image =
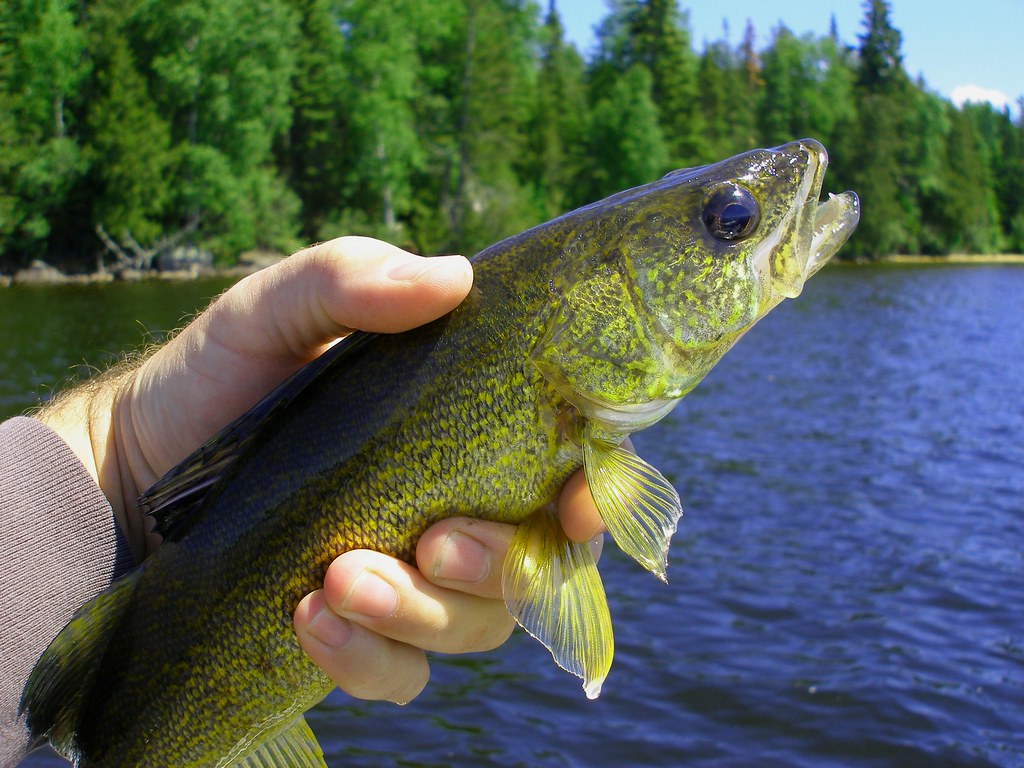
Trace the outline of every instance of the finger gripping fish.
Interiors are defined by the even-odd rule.
[[[678,494],[658,471],[619,445],[627,435],[660,420],[753,324],[803,285],[840,247],[859,220],[858,200],[851,191],[818,203],[828,155],[819,143],[805,140],[684,171],[594,203],[490,247],[474,258],[474,288],[459,308],[433,323],[398,335],[353,334],[316,360],[165,476],[141,500],[165,541],[143,564],[81,609],[40,658],[22,694],[31,731],[81,766],[324,766],[321,750],[303,717],[334,685],[303,653],[294,634],[291,615],[302,596],[320,587],[328,565],[344,551],[369,547],[412,561],[417,538],[432,524],[449,516],[466,515],[519,524],[503,572],[506,605],[520,624],[548,647],[557,663],[582,678],[587,696],[597,697],[612,662],[613,642],[608,606],[591,550],[564,537],[554,512],[561,484],[581,465],[609,533],[626,553],[663,579],[669,542],[682,512]]]

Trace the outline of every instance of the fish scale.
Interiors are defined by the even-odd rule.
[[[818,203],[826,156],[820,143],[805,140],[686,171],[600,201],[497,244],[474,257],[474,288],[457,310],[432,323],[399,335],[354,334],[335,345],[161,479],[140,501],[165,541],[141,566],[81,609],[38,661],[22,698],[30,728],[84,768],[148,766],[324,766],[323,756],[301,714],[325,697],[334,684],[303,654],[293,630],[292,615],[301,597],[320,587],[332,559],[354,547],[378,550],[412,562],[418,538],[433,522],[458,514],[518,524],[503,570],[505,602],[518,622],[549,649],[556,663],[582,678],[587,696],[596,697],[611,665],[613,642],[609,610],[591,549],[566,538],[553,511],[563,482],[582,465],[599,511],[618,546],[663,579],[669,541],[682,512],[678,494],[658,471],[619,445],[628,434],[662,419],[754,322],[804,283],[843,243],[857,222],[858,204],[852,192]]]

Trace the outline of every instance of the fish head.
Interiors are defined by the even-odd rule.
[[[567,292],[569,309],[554,319],[544,345],[534,356],[547,376],[588,416],[615,432],[628,432],[652,424],[696,385],[737,339],[784,299],[798,296],[805,282],[828,261],[851,234],[859,219],[859,201],[852,191],[820,201],[828,156],[821,143],[807,138],[770,149],[754,150],[711,165],[676,171],[655,182],[611,196],[573,214],[575,237],[601,253],[590,258],[586,274],[576,271]],[[582,355],[590,364],[573,366],[569,358]],[[590,353],[585,336],[601,341]],[[565,332],[570,322],[584,331]],[[621,298],[617,304],[606,297],[614,292]]]
[[[623,243],[622,250],[626,270],[636,296],[667,335],[683,347],[712,343],[749,327],[784,299],[798,296],[805,282],[835,254],[857,224],[859,209],[856,195],[850,191],[819,203],[828,157],[823,145],[809,138],[771,149],[754,150],[709,166],[670,173],[637,201],[634,215],[648,224],[635,229],[646,233],[637,240]]]

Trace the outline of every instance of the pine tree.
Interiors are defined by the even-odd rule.
[[[1004,245],[1007,250],[1024,254],[1024,97],[1017,101],[1017,118],[1012,118],[1008,107],[1000,115],[993,144],[993,189],[998,207]]]
[[[913,236],[920,252],[929,255],[938,255],[948,252],[948,230],[944,222],[949,179],[947,164],[947,138],[950,131],[950,117],[952,112],[947,102],[935,94],[921,92],[911,103],[916,118],[917,136],[914,145],[917,154],[911,159],[915,170],[914,179],[917,208],[920,213]]]
[[[692,165],[705,153],[703,149],[703,127],[698,95],[698,60],[692,49],[687,15],[679,9],[677,0],[611,0],[611,15],[601,24],[598,33],[600,47],[594,69],[593,81],[599,89],[595,98],[601,98],[624,72],[637,65],[645,66],[652,78],[652,98],[658,110],[659,122],[674,165]]]
[[[161,237],[172,158],[170,150],[170,126],[158,112],[149,94],[147,83],[138,71],[123,22],[132,16],[132,3],[121,0],[99,0],[90,12],[89,43],[95,76],[88,107],[86,148],[91,162],[90,179],[93,195],[92,222],[119,240],[130,237],[140,243],[153,243]]]
[[[712,162],[754,147],[758,80],[750,78],[747,62],[732,51],[725,39],[706,46],[699,65],[700,101],[704,132],[700,162]]]
[[[654,180],[669,168],[669,154],[657,117],[657,111],[651,93],[654,79],[642,64],[634,66],[615,82],[607,96],[599,100],[593,109],[589,134],[591,143],[590,153],[594,163],[592,199],[598,199],[614,192]]]
[[[950,129],[946,145],[946,162],[949,178],[946,215],[950,244],[953,251],[973,253],[990,253],[996,249],[999,241],[999,215],[994,195],[994,185],[991,176],[990,159],[982,135],[985,122],[993,113],[988,105],[965,105],[962,109],[948,108],[951,112]]]
[[[803,84],[801,80],[806,78],[806,68],[804,64],[804,46],[787,27],[781,25],[774,30],[772,43],[762,55],[763,67],[762,72],[765,82],[758,105],[758,122],[763,143],[770,145],[777,145],[794,138],[794,123],[806,123],[806,111],[802,99]]]
[[[738,122],[737,149],[742,150],[753,147],[757,140],[757,126],[756,107],[760,97],[760,93],[764,86],[762,56],[755,50],[756,31],[752,22],[748,19],[745,29],[743,39],[739,47],[738,60],[742,75],[742,97],[744,101],[744,119]]]
[[[917,153],[913,145],[912,126],[915,115],[905,107],[913,93],[911,84],[902,68],[901,35],[889,22],[889,3],[884,0],[868,0],[865,4],[865,30],[859,38],[858,65],[855,93],[858,118],[848,133],[852,184],[863,201],[862,216],[857,235],[847,252],[877,258],[897,253],[916,252],[920,246],[913,233],[919,228],[919,214],[910,162]]]
[[[296,61],[289,94],[292,117],[289,129],[279,140],[277,155],[279,164],[290,187],[298,196],[302,204],[301,233],[305,241],[329,237],[331,233],[324,231],[329,216],[335,212],[342,200],[345,187],[346,157],[351,155],[351,140],[345,114],[345,92],[344,41],[332,0],[288,0],[299,21],[299,31],[295,51]]]
[[[575,183],[582,170],[586,137],[587,103],[584,81],[584,64],[576,49],[565,42],[563,29],[554,0],[550,0],[541,38],[539,72],[534,113],[529,126],[530,152],[534,159],[528,172],[536,188],[540,217],[549,218],[586,201],[580,197]]]
[[[860,37],[858,79],[858,85],[869,92],[890,92],[902,90],[906,83],[906,77],[902,64],[902,34],[892,26],[890,19],[890,2],[886,0],[865,0],[865,31]]]
[[[808,34],[798,38],[783,25],[775,30],[772,42],[763,55],[763,75],[765,83],[758,106],[758,121],[764,143],[774,145],[805,136],[814,136],[829,146],[835,136],[852,121],[854,115],[853,92],[854,73],[845,65],[832,37],[820,38]]]

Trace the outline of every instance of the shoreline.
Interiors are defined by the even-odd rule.
[[[285,258],[283,254],[264,252],[255,252],[241,256],[237,265],[224,268],[215,268],[194,266],[188,269],[172,270],[144,270],[134,269],[106,270],[81,274],[65,274],[58,269],[40,260],[34,261],[30,266],[11,275],[0,274],[0,288],[13,286],[94,285],[116,282],[162,281],[173,282],[210,278],[231,278],[240,279],[261,270]]]
[[[90,285],[117,282],[137,282],[151,280],[172,282],[209,278],[242,278],[269,266],[284,258],[282,254],[260,252],[242,257],[237,265],[225,268],[197,268],[165,271],[127,269],[116,271],[106,271],[74,275],[68,275],[41,261],[34,262],[31,266],[12,275],[0,275],[0,289],[16,285]],[[1024,254],[952,254],[947,256],[896,255],[876,260],[841,260],[832,262],[832,266],[847,266],[854,267],[891,265],[904,266],[943,266],[1024,265]]]
[[[953,265],[988,265],[1011,264],[1024,264],[1024,254],[951,254],[947,256],[901,255],[891,256],[871,263],[883,264],[940,265],[946,264]]]

